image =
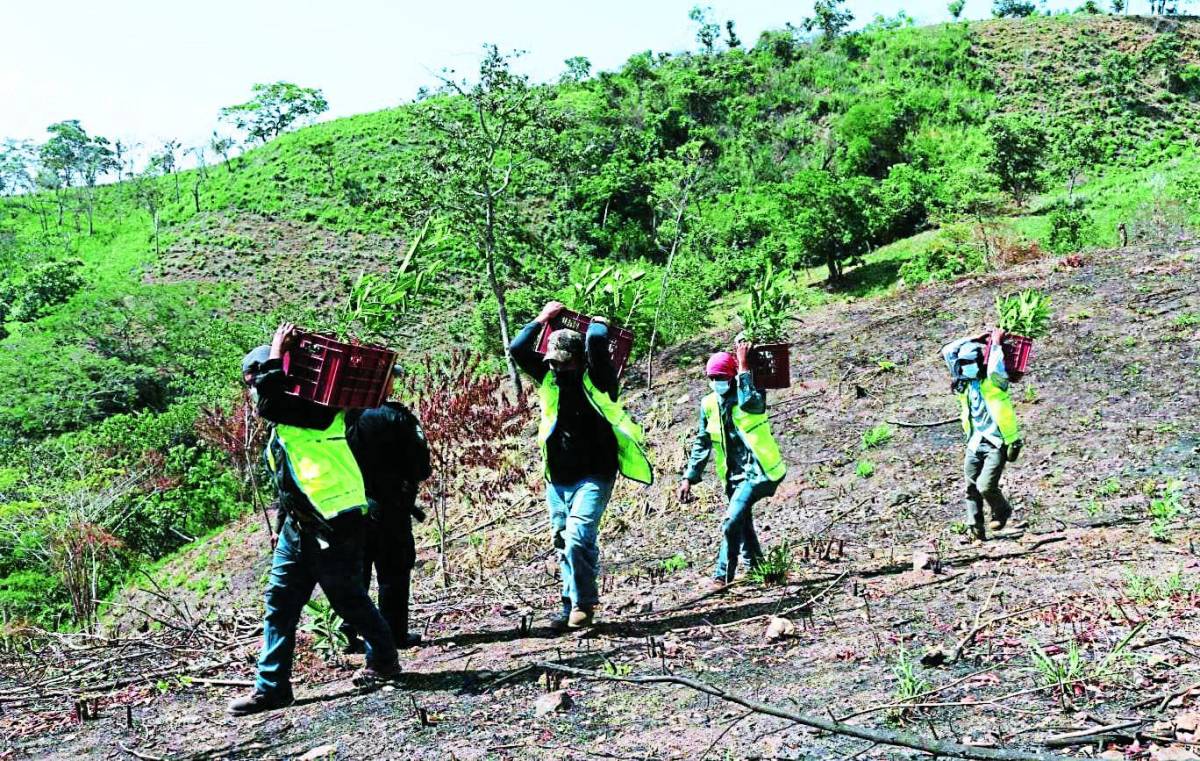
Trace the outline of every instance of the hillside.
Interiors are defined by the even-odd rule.
[[[326,744],[337,757],[470,758],[697,758],[711,745],[717,757],[899,757],[898,751],[750,717],[679,687],[640,688],[573,678],[563,682],[575,707],[535,717],[540,660],[622,675],[669,672],[697,677],[740,695],[815,715],[849,715],[896,700],[905,679],[915,680],[929,708],[875,711],[854,721],[873,726],[895,725],[953,740],[1033,749],[1050,736],[1131,716],[1142,720],[1116,736],[1190,740],[1185,728],[1191,699],[1165,699],[1196,681],[1197,589],[1194,516],[1187,508],[1154,540],[1148,503],[1181,481],[1186,506],[1200,470],[1197,386],[1191,382],[1200,301],[1193,288],[1200,249],[1096,251],[1078,268],[1047,261],[887,298],[815,309],[793,333],[802,383],[772,398],[772,423],[781,435],[792,474],[757,520],[767,545],[789,542],[798,563],[787,584],[770,588],[743,581],[719,597],[701,597],[697,584],[712,562],[721,506],[711,486],[695,507],[681,507],[668,497],[702,386],[691,369],[671,370],[655,394],[633,391],[628,404],[647,423],[663,479],[653,490],[622,487],[604,527],[605,623],[593,633],[553,639],[543,627],[556,591],[547,573],[538,500],[509,505],[480,546],[505,558],[476,589],[440,590],[434,573],[420,574],[414,620],[425,627],[427,646],[404,655],[405,676],[397,689],[360,697],[349,690],[348,671],[303,656],[299,707],[248,722],[226,719],[223,704],[249,676],[258,639],[252,635],[266,556],[260,519],[251,515],[154,572],[157,582],[120,598],[166,624],[143,635],[125,625],[118,639],[131,658],[174,627],[191,632],[205,660],[175,667],[185,676],[139,687],[137,682],[102,701],[98,720],[56,730],[69,708],[54,689],[2,719],[18,757],[117,756],[122,747],[148,758],[291,757]],[[890,442],[863,452],[862,433],[883,420],[931,423],[954,415],[937,351],[943,338],[976,329],[996,290],[1041,286],[1055,299],[1057,318],[1017,396],[1029,452],[1007,477],[1020,527],[983,546],[966,544],[952,529],[960,514],[958,424],[897,429]],[[1063,688],[1045,687],[1032,655],[1034,644],[1052,653],[1079,646],[1084,665]],[[896,675],[897,664],[939,646],[951,651],[973,626],[993,621],[966,645],[961,661]],[[777,641],[763,638],[773,612],[795,620],[795,634]],[[714,335],[669,357],[674,362],[728,336]],[[855,475],[855,463],[868,458],[877,468],[868,479]],[[1132,639],[1111,668],[1099,666],[1132,633]],[[689,568],[663,571],[662,561],[679,554]],[[930,569],[912,567],[917,552],[932,557]],[[522,636],[519,621],[531,613],[532,631]],[[177,642],[167,651],[179,659],[189,647]],[[125,703],[133,706],[133,728],[125,728]],[[1162,356],[1187,356],[1186,364],[1160,361]],[[413,706],[429,712],[425,727]]]
[[[415,619],[426,627],[427,647],[403,655],[406,677],[396,689],[361,696],[350,689],[348,664],[323,664],[304,634],[297,709],[237,723],[221,711],[252,671],[268,557],[251,456],[239,448],[237,360],[283,319],[371,336],[397,348],[416,379],[456,348],[482,352],[485,372],[503,371],[495,300],[475,226],[455,208],[460,177],[431,124],[462,117],[463,100],[438,93],[398,108],[300,128],[217,164],[179,173],[150,168],[122,182],[0,198],[0,708],[0,758],[91,756],[155,758],[291,757],[330,743],[336,757],[497,758],[897,757],[898,750],[789,726],[671,685],[645,687],[567,678],[573,708],[537,717],[533,705],[547,679],[535,663],[551,660],[617,677],[670,671],[720,685],[733,693],[825,718],[888,705],[853,721],[952,740],[1037,750],[1049,735],[1105,724],[1128,757],[1156,758],[1150,747],[1200,742],[1189,727],[1199,634],[1193,511],[1200,456],[1196,224],[1200,224],[1200,20],[1074,15],[915,27],[893,18],[833,41],[803,39],[792,29],[766,34],[751,47],[631,57],[623,68],[540,87],[549,125],[525,144],[518,191],[504,204],[497,265],[513,330],[552,297],[574,303],[579,285],[607,266],[621,278],[644,272],[623,320],[639,334],[636,362],[624,379],[626,404],[646,428],[660,480],[648,490],[622,485],[604,521],[605,624],[592,634],[552,640],[544,624],[555,593],[531,420],[513,446],[518,487],[484,503],[450,505],[446,588],[432,522],[420,525]],[[794,386],[771,397],[772,419],[791,473],[756,522],[767,546],[790,545],[796,568],[782,587],[740,582],[723,595],[701,598],[698,586],[712,561],[723,502],[709,482],[697,505],[681,506],[671,497],[701,396],[703,357],[731,343],[748,290],[769,264],[789,297]],[[964,544],[960,524],[961,444],[938,347],[993,320],[993,298],[1030,286],[1052,294],[1055,320],[1016,396],[1029,447],[1005,481],[1018,509],[1019,527],[985,546]],[[416,240],[415,268],[432,276],[410,311],[374,322],[349,308],[361,277],[391,278]],[[645,350],[660,294],[663,302],[653,390],[646,390]],[[933,645],[953,646],[980,623],[958,660],[914,665]],[[785,612],[797,631],[777,641],[764,638],[769,615]],[[864,433],[896,420],[883,444],[864,450]],[[94,698],[99,720],[77,721],[82,697]],[[1037,647],[1068,672],[1052,674]]]

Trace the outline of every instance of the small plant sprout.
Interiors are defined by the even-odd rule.
[[[686,556],[682,553],[676,553],[675,555],[660,562],[660,569],[666,573],[669,574],[686,569],[689,565]]]
[[[1030,385],[1025,388],[1024,397],[1024,401],[1027,403],[1035,403],[1038,399],[1038,393],[1036,389],[1033,385]]]
[[[916,663],[901,642],[898,650],[896,659],[892,667],[892,671],[896,679],[896,684],[893,694],[893,701],[897,703],[909,703],[919,698],[931,689],[931,684],[919,676],[916,670]],[[893,710],[893,717],[898,720],[902,719],[914,709],[906,707]]]
[[[768,260],[761,278],[751,286],[748,305],[738,315],[743,324],[745,340],[755,344],[773,343],[783,340],[785,331],[784,327],[786,319],[792,310],[793,302],[792,296],[781,288],[777,280],[773,264]]]
[[[789,543],[785,542],[770,549],[765,557],[749,569],[747,575],[750,580],[763,586],[770,586],[785,583],[794,564]]]
[[[1159,541],[1167,541],[1169,526],[1182,512],[1181,495],[1182,483],[1174,480],[1166,485],[1159,496],[1151,500],[1148,511],[1152,521],[1150,530],[1153,537]]]
[[[342,619],[332,608],[324,597],[316,597],[304,604],[312,619],[301,628],[314,636],[314,648],[327,663],[335,662],[347,644],[346,635],[341,631]]]
[[[856,463],[855,472],[858,477],[865,479],[871,477],[875,471],[875,466],[873,462],[869,460],[861,460]]]
[[[894,435],[894,428],[886,423],[880,423],[867,431],[863,434],[861,442],[863,450],[869,450],[880,446],[886,443],[892,439]]]

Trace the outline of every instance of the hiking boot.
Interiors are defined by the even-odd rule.
[[[406,632],[403,638],[395,643],[398,649],[406,649],[418,647],[422,644],[423,638],[421,634],[412,632]]]
[[[590,609],[578,607],[572,610],[567,620],[567,628],[574,629],[587,628],[592,626],[594,622],[594,611]]]
[[[553,632],[558,633],[566,632],[569,628],[570,613],[552,616],[549,621],[549,627]]]
[[[352,681],[355,686],[364,689],[372,689],[394,680],[401,674],[398,665],[393,665],[389,668],[379,668],[371,666],[366,666],[358,670],[352,677]]]
[[[994,512],[993,519],[989,524],[989,529],[996,531],[1004,529],[1007,525],[1011,516],[1011,510],[1007,512],[995,513]]]
[[[247,696],[230,702],[227,708],[228,713],[233,716],[246,716],[287,707],[294,702],[293,691],[289,688],[276,693],[268,694],[256,690]]]
[[[710,594],[718,592],[722,590],[727,586],[727,582],[723,579],[712,577],[710,577],[701,583],[701,591],[706,594]]]
[[[356,637],[352,639],[348,639],[346,644],[343,648],[343,654],[347,655],[360,654],[365,653],[365,643],[359,638]]]

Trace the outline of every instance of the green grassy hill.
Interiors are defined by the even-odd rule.
[[[698,171],[664,308],[664,340],[684,346],[672,361],[685,362],[714,342],[705,329],[728,324],[746,286],[770,262],[784,270],[798,309],[875,295],[1042,255],[1116,243],[1120,223],[1135,241],[1168,238],[1200,217],[1200,22],[1077,15],[914,28],[886,21],[828,44],[799,41],[791,31],[766,34],[751,48],[668,56],[637,53],[619,70],[546,88],[553,123],[514,199],[501,247],[500,271],[514,328],[552,296],[571,301],[571,284],[599,263],[645,273],[642,308],[629,319],[645,341],[665,261],[666,209],[682,165]],[[454,221],[430,146],[429,113],[462,109],[456,100],[437,96],[400,108],[333,121],[289,133],[218,166],[98,187],[91,235],[78,191],[0,200],[0,259],[5,317],[0,367],[0,607],[6,618],[69,627],[74,614],[64,579],[80,546],[96,556],[101,594],[116,587],[137,564],[168,554],[247,510],[249,492],[204,420],[222,421],[237,393],[236,362],[278,319],[355,328],[342,311],[360,273],[391,273],[424,220],[432,216],[432,244],[417,257],[417,267],[441,266],[421,307],[379,332],[408,359],[466,344],[485,352],[499,368],[495,301],[482,278],[478,241]],[[1005,141],[1033,167],[1006,182]],[[845,271],[827,279],[831,258]]]

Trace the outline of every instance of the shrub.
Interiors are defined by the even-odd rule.
[[[222,463],[222,457],[207,447],[173,446],[165,455],[151,455],[144,466],[153,474],[150,491],[130,498],[128,518],[115,531],[131,549],[158,557],[234,518],[244,510],[239,477]]]
[[[1049,219],[1051,228],[1047,243],[1051,251],[1060,254],[1075,252],[1083,248],[1089,238],[1093,220],[1082,204],[1075,202],[1058,205],[1051,213]]]
[[[25,275],[23,279],[12,284],[6,294],[11,303],[8,319],[21,322],[34,320],[48,312],[51,308],[67,301],[83,285],[83,280],[79,273],[83,263],[79,260],[66,260],[57,262],[48,262],[37,266]]]
[[[913,285],[934,280],[949,280],[967,273],[980,270],[984,267],[983,249],[972,240],[968,228],[962,225],[952,225],[942,230],[927,246],[901,265],[899,275],[906,284]]]

